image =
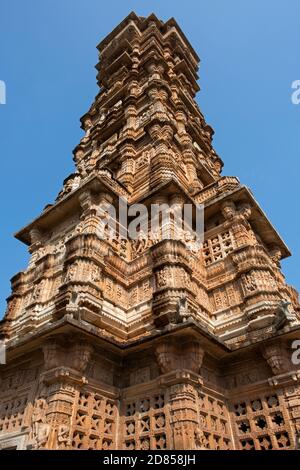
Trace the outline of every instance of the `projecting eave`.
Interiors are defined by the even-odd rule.
[[[200,58],[185,35],[175,19],[172,16],[170,19],[166,21],[165,26],[166,27],[175,27],[178,32],[180,35],[183,41],[183,42],[187,44],[196,62],[200,62]]]
[[[29,224],[24,227],[13,236],[27,245],[31,245],[31,240],[30,233],[32,229],[38,229],[43,234],[49,232],[68,217],[70,217],[81,211],[79,196],[83,193],[90,190],[93,194],[98,194],[101,192],[109,193],[117,199],[120,195],[124,195],[124,188],[120,186],[121,191],[119,193],[117,190],[118,183],[113,189],[110,178],[105,178],[99,175],[94,175],[88,179],[76,190],[70,193],[54,204],[45,209],[40,216],[35,219]]]
[[[141,18],[137,16],[135,12],[131,11],[127,16],[97,45],[97,50],[101,50],[106,47],[109,43],[115,36],[121,32],[128,23],[131,20],[135,21],[140,22]]]
[[[246,202],[250,203],[252,209],[252,213],[249,221],[256,232],[260,237],[265,245],[269,247],[276,246],[281,249],[282,259],[291,256],[291,252],[267,217],[265,213],[257,202],[252,193],[246,186],[239,186],[238,188],[226,193],[225,197],[221,195],[205,203],[205,212],[207,217],[221,210],[222,203],[228,199],[241,203]]]

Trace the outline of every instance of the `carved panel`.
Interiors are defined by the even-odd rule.
[[[224,259],[234,248],[234,240],[231,229],[220,234],[215,235],[213,238],[205,240],[203,244],[203,254],[206,267],[207,266],[216,261]]]
[[[21,429],[24,421],[25,410],[28,402],[28,398],[27,394],[11,400],[3,401],[0,406],[0,433],[6,433],[18,431]]]
[[[129,450],[160,450],[172,448],[170,438],[170,419],[167,405],[168,399],[166,392],[159,392],[153,395],[147,395],[131,400],[126,400],[123,405],[122,428],[123,443],[122,448]]]
[[[268,395],[256,396],[250,399],[244,399],[239,402],[234,403],[232,416],[235,422],[235,432],[238,448],[242,450],[276,450],[292,448],[291,431],[288,414],[283,397],[279,394],[270,392]]]
[[[220,399],[215,398],[200,391],[197,398],[197,404],[199,415],[199,421],[201,433],[200,448],[203,448],[213,450],[228,450],[233,448],[231,437],[229,417],[226,404]]]
[[[107,450],[115,448],[116,430],[117,407],[115,401],[94,392],[84,391],[79,391],[73,414],[72,448],[76,449],[95,450]]]

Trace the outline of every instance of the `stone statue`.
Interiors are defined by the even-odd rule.
[[[291,304],[291,302],[285,299],[283,299],[283,300],[279,302],[277,309],[277,314],[275,322],[275,326],[277,330],[278,330],[282,328],[288,323],[292,322],[296,319],[295,315],[291,312],[290,313],[289,307]]]
[[[47,443],[50,431],[50,425],[46,421],[46,417],[47,403],[45,398],[40,397],[35,404],[32,416],[32,440],[33,448],[39,449],[45,447]]]
[[[70,430],[69,426],[65,425],[61,425],[58,427],[57,434],[57,445],[59,449],[64,449],[68,448],[71,444],[70,434]]]

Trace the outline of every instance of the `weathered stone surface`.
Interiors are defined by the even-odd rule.
[[[101,90],[81,122],[85,134],[74,151],[75,172],[67,178],[54,204],[46,207],[40,216],[16,235],[29,246],[31,257],[28,268],[14,277],[6,314],[0,328],[7,344],[7,364],[0,366],[0,448],[69,449],[271,449],[295,448],[300,431],[300,371],[291,362],[291,343],[299,334],[299,305],[297,292],[286,284],[280,269],[280,260],[289,255],[287,248],[264,215],[250,192],[234,177],[221,176],[222,162],[212,146],[213,132],[196,104],[198,57],[173,19],[163,23],[153,15],[145,19],[132,13],[98,46],[100,56],[97,79]],[[174,211],[185,203],[205,205],[205,230],[203,246],[197,250],[189,249],[191,241],[185,232],[180,240],[162,240],[160,232],[135,240],[104,236],[107,231],[108,204],[118,206],[121,195],[131,206],[134,202],[171,204]]]

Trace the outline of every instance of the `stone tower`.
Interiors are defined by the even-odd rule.
[[[85,134],[74,151],[75,173],[67,178],[54,204],[47,205],[41,215],[16,234],[17,238],[29,246],[31,258],[27,269],[14,276],[6,314],[0,326],[1,336],[5,338],[7,361],[0,368],[0,444],[1,448],[40,449],[276,449],[294,448],[300,431],[300,370],[292,359],[293,343],[300,333],[300,311],[297,292],[286,284],[279,261],[289,255],[289,251],[247,188],[234,177],[221,176],[222,162],[212,146],[213,130],[206,122],[196,102],[198,57],[174,19],[162,22],[153,14],[146,18],[131,13],[98,46],[101,60],[97,66],[100,91],[91,107],[81,120]],[[155,237],[124,238],[124,225],[117,218],[118,236],[104,237],[108,229],[107,204],[117,208],[121,197],[131,206],[136,203],[148,206],[164,202],[174,207],[204,204],[204,242],[198,250],[190,250],[186,239],[164,238],[159,231]]]

